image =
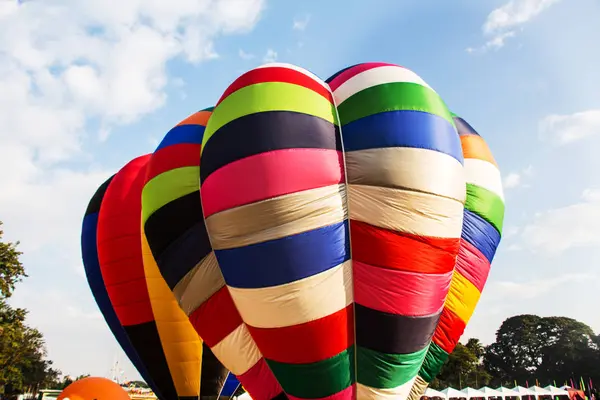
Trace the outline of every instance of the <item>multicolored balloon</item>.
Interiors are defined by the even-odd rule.
[[[198,399],[200,384],[200,366],[202,354],[202,342],[177,304],[166,284],[160,275],[152,257],[148,257],[149,250],[143,249],[144,237],[141,221],[141,195],[146,179],[146,167],[151,155],[146,155],[133,160],[117,173],[106,191],[99,214],[97,246],[101,273],[113,308],[153,382],[164,400],[181,399]]]
[[[282,390],[255,345],[233,302],[215,258],[206,230],[200,199],[200,175],[199,166],[202,140],[206,124],[213,109],[205,109],[191,116],[169,131],[148,162],[147,182],[142,193],[142,219],[151,251],[168,286],[199,336],[210,349],[204,349],[219,360],[210,370],[203,370],[202,381],[212,376],[213,384],[201,391],[207,395],[217,395],[221,390],[229,370],[236,375],[253,398],[271,400],[282,394]]]
[[[456,346],[475,309],[488,277],[493,258],[500,242],[505,209],[501,176],[496,162],[485,141],[468,123],[458,116],[453,115],[461,141],[466,174],[466,189],[467,193],[462,231],[461,244],[451,285],[434,337],[409,398],[415,400],[419,399],[431,381],[437,376],[445,362]]]
[[[366,63],[347,68],[328,81],[334,95],[340,118],[347,171],[355,301],[358,399],[403,398],[408,394],[426,353],[447,295],[459,246],[465,193],[465,179],[460,141],[450,113],[437,93],[412,71],[396,65],[381,63]]]

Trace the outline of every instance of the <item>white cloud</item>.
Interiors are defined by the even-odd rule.
[[[542,119],[539,124],[539,132],[541,140],[546,140],[554,144],[563,145],[582,140],[588,137],[600,134],[600,109],[594,109],[566,115],[556,115],[558,114],[549,115]]]
[[[51,357],[57,356],[57,367],[74,374],[87,373],[80,366],[94,364],[94,357],[116,343],[106,331],[96,353],[83,361],[84,347],[94,347],[97,336],[87,334],[94,324],[105,325],[99,320],[88,290],[86,310],[80,312],[81,301],[68,285],[76,280],[79,288],[84,288],[79,243],[81,220],[89,199],[100,183],[114,171],[85,151],[84,141],[106,140],[119,126],[132,123],[161,107],[167,100],[167,88],[181,88],[182,79],[168,76],[167,63],[177,58],[193,64],[218,57],[213,41],[221,35],[248,32],[258,21],[266,0],[122,0],[117,7],[107,7],[104,0],[57,0],[33,2],[0,1],[0,172],[0,208],[6,239],[20,240],[26,267],[32,277],[19,286],[13,303],[31,310],[30,323],[40,327],[47,336]],[[61,299],[50,292],[44,292],[51,300],[37,301],[33,288],[44,273],[51,277]],[[69,323],[60,315],[61,306]],[[82,344],[69,349],[70,342]],[[60,320],[69,326],[60,329]]]
[[[503,180],[503,187],[506,189],[513,189],[519,187],[528,187],[528,184],[526,182],[527,178],[531,178],[534,174],[533,166],[531,165],[520,171],[516,172],[512,172],[506,175]]]
[[[272,63],[276,61],[278,56],[278,53],[274,50],[270,48],[269,48],[263,58],[263,62],[266,63]]]
[[[304,31],[307,27],[310,21],[310,15],[306,15],[302,17],[298,17],[294,18],[293,25],[293,30]]]
[[[500,7],[493,10],[488,16],[482,28],[484,35],[489,38],[484,45],[478,48],[469,47],[465,50],[470,53],[481,52],[491,49],[497,50],[503,47],[508,39],[516,36],[518,30],[522,30],[524,25],[532,20],[551,6],[559,2],[561,0],[511,0]]]
[[[534,221],[524,227],[521,237],[528,248],[535,252],[541,251],[550,255],[557,255],[569,249],[594,246],[600,245],[600,189],[587,189],[582,194],[582,201],[578,203],[541,213],[535,217]]]
[[[246,53],[244,50],[240,49],[239,50],[238,54],[241,59],[246,60],[254,59],[255,55],[250,53]]]

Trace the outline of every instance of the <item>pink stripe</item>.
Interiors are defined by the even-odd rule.
[[[491,266],[486,257],[475,247],[467,241],[461,239],[461,243],[457,259],[456,270],[475,286],[481,292],[482,292],[489,274]]]
[[[353,265],[355,301],[359,304],[372,309],[397,315],[414,316],[421,316],[430,315],[439,312],[442,308],[451,283],[452,271],[442,274],[425,274],[382,268],[355,261]]]
[[[220,211],[283,195],[336,184],[344,182],[343,153],[335,150],[321,149],[294,148],[267,152],[244,158],[231,163],[217,170],[209,176],[201,187],[201,195],[205,218]]]
[[[263,357],[256,364],[243,374],[238,376],[237,377],[241,384],[252,398],[254,400],[268,400],[272,399],[284,391],[281,386],[275,378]]]
[[[334,91],[340,86],[347,81],[358,74],[371,69],[379,67],[388,66],[395,66],[401,68],[405,68],[394,64],[380,62],[375,63],[365,63],[357,65],[348,69],[333,79],[329,84],[331,90]]]
[[[357,386],[353,385],[339,392],[329,396],[321,398],[315,399],[310,400],[352,400],[356,398],[356,387]],[[309,400],[298,397],[292,396],[288,394],[288,398],[291,400]]]

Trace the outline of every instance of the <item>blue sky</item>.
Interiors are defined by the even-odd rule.
[[[64,373],[107,375],[116,357],[120,359],[129,378],[138,376],[123,356],[99,314],[85,281],[79,247],[80,222],[89,198],[102,181],[132,158],[151,151],[168,129],[194,111],[213,105],[228,84],[243,72],[268,60],[293,63],[308,69],[324,79],[349,64],[376,61],[394,62],[414,70],[440,94],[452,110],[468,120],[488,141],[503,172],[507,206],[505,234],[484,294],[467,333],[490,343],[503,318],[519,313],[569,316],[581,320],[600,332],[600,315],[595,308],[600,290],[600,175],[600,160],[596,155],[600,147],[600,53],[596,48],[600,37],[600,4],[593,0],[523,0],[431,2],[380,0],[371,3],[342,1],[194,0],[151,1],[121,0],[119,8],[109,9],[102,0],[56,0],[0,3],[0,168],[0,215],[7,239],[20,240],[29,277],[17,290],[11,303],[30,309],[29,322],[46,334],[49,356]]]

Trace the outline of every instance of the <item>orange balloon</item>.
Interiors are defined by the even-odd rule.
[[[74,382],[62,391],[57,400],[130,400],[130,398],[126,391],[116,383],[106,378],[92,377],[87,377]]]

